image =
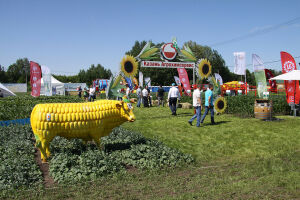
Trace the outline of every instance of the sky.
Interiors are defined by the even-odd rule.
[[[87,70],[91,64],[100,64],[114,72],[119,71],[121,59],[132,47],[136,41],[151,41],[155,43],[169,43],[173,37],[177,38],[178,45],[180,49],[184,43],[191,40],[201,45],[207,45],[218,51],[231,71],[233,71],[234,60],[233,52],[245,51],[247,67],[252,72],[251,58],[253,53],[258,54],[265,63],[266,68],[281,70],[280,51],[287,51],[294,57],[299,69],[300,55],[300,0],[212,0],[208,1],[196,0],[108,0],[104,1],[98,0],[0,0],[0,64],[6,68],[20,58],[27,58],[40,64],[48,66],[54,74],[75,75],[82,69]]]

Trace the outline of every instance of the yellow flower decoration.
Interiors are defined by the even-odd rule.
[[[208,78],[208,77],[211,73],[212,71],[212,67],[210,63],[207,59],[202,59],[198,65],[198,69],[200,77],[203,78]]]
[[[225,111],[227,107],[227,103],[225,98],[223,97],[219,97],[215,100],[214,104],[215,110],[219,113],[224,113],[224,111]]]
[[[136,75],[137,71],[138,64],[136,60],[133,56],[127,55],[124,57],[123,58],[121,62],[121,70],[124,74],[124,75],[128,77],[132,77]]]

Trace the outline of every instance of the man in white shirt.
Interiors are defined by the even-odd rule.
[[[149,107],[148,102],[148,93],[149,95],[147,88],[146,90],[146,86],[142,91],[142,95],[143,99],[144,107]]]
[[[142,96],[142,92],[141,87],[140,85],[136,91],[137,99],[138,99],[137,106],[138,107],[140,107]]]
[[[196,87],[198,88],[194,90],[193,95],[193,107],[195,108],[196,112],[196,113],[188,122],[192,127],[192,123],[195,118],[197,118],[197,125],[195,126],[200,127],[201,110],[202,105],[201,98],[201,86],[200,84]]]
[[[168,98],[169,106],[172,112],[172,115],[176,115],[176,108],[177,98],[180,102],[180,95],[179,91],[177,87],[175,87],[175,83],[172,83],[172,87],[170,89],[168,94]]]
[[[96,99],[95,92],[96,92],[95,87],[94,88],[91,84],[89,91],[89,101],[94,101]]]

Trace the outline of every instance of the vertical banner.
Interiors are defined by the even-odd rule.
[[[213,74],[215,75],[215,79],[219,82],[220,85],[223,85],[223,81],[221,76],[217,73]]]
[[[32,89],[31,94],[33,97],[37,97],[40,96],[41,82],[41,70],[40,65],[34,62],[30,61],[30,79],[31,87]]]
[[[236,52],[232,53],[234,54],[234,73],[238,75],[245,75],[246,73],[246,65],[245,52]]]
[[[145,86],[148,85],[148,87],[151,87],[151,81],[150,77],[145,77]]]
[[[41,66],[42,70],[42,75],[44,83],[44,92],[45,96],[52,96],[52,90],[51,75],[50,69],[46,66]]]
[[[182,96],[182,90],[181,83],[179,77],[175,76],[174,77],[176,84],[177,85],[181,96]]]
[[[269,80],[269,79],[274,77],[273,73],[269,70],[267,69],[265,69],[265,74],[266,78],[269,82],[270,87],[271,91],[272,92],[277,93],[277,87],[276,80]]]
[[[261,97],[262,99],[264,91],[265,92],[267,92],[266,75],[265,77],[264,65],[261,59],[258,55],[254,54],[252,54],[252,61],[254,73],[256,81],[257,93],[260,99]]]
[[[299,81],[295,81],[291,80],[289,81],[285,81],[284,80],[286,93],[287,103],[294,103],[299,104],[300,95],[299,86]],[[281,56],[282,68],[282,72],[283,74],[297,69],[296,64],[294,59],[289,53],[285,52],[280,52]]]
[[[189,81],[188,75],[185,68],[177,68],[178,73],[179,75],[180,81],[183,85],[185,95],[190,96],[191,96],[191,89]]]
[[[143,74],[140,70],[139,75],[139,86],[143,87]]]

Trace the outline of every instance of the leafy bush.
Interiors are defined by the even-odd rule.
[[[49,97],[44,96],[36,97],[36,98],[29,95],[24,95],[26,96],[13,96],[4,98],[0,98],[0,120],[9,120],[18,119],[29,118],[32,110],[35,105],[41,103],[65,103],[82,102],[83,100],[78,98],[77,96],[55,96]]]
[[[23,126],[11,126],[5,127],[0,127],[0,190],[9,189],[15,189],[21,187],[26,187],[34,185],[41,183],[42,179],[42,174],[39,169],[35,161],[34,156],[35,149],[32,140],[33,134],[29,125]]]
[[[168,147],[157,141],[146,139],[142,135],[120,128],[115,128],[110,135],[101,139],[101,144],[104,150],[104,151],[99,150],[95,144],[91,143],[84,145],[80,139],[73,139],[69,141],[63,138],[56,137],[51,143],[51,150],[53,156],[50,162],[50,173],[54,178],[55,181],[62,182],[72,182],[82,180],[89,180],[97,178],[120,171],[124,170],[127,165],[139,168],[145,168],[150,169],[168,166],[176,167],[184,163],[189,163],[193,161],[193,159],[190,155],[186,155],[177,150]]]

